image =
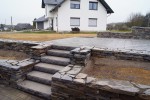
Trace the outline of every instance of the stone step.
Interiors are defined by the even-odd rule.
[[[51,86],[46,85],[31,81],[27,80],[23,80],[25,81],[18,83],[18,89],[20,89],[21,90],[32,94],[46,99],[49,100],[51,99]]]
[[[63,66],[57,65],[44,63],[39,63],[34,66],[34,70],[35,70],[48,73],[53,74],[54,74],[60,70],[61,70],[65,67]]]
[[[52,49],[63,50],[70,51],[76,48],[76,47],[65,46],[57,45],[52,45],[51,47]]]
[[[51,49],[52,50],[48,50],[47,53],[48,55],[61,57],[70,58],[71,56],[71,55],[70,51],[63,50]]]
[[[70,63],[70,59],[68,58],[59,57],[53,56],[45,56],[41,57],[41,62],[52,64],[60,65],[65,66],[66,66]]]
[[[37,71],[31,71],[31,72],[27,74],[27,79],[33,81],[37,82],[48,85],[51,85],[52,76],[54,75],[51,74]]]

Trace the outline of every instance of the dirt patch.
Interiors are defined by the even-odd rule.
[[[101,58],[95,57],[97,58],[92,58],[92,60],[91,60],[89,65],[83,70],[83,73],[85,73],[89,75],[90,76],[91,76],[102,79],[112,79],[125,80],[137,83],[143,84],[150,85],[150,63],[146,62],[129,61],[127,60],[117,60],[109,58]]]
[[[13,60],[23,60],[29,58],[30,58],[30,56],[24,53],[10,50],[0,50],[0,59],[4,59]]]

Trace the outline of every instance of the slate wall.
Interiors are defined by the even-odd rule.
[[[0,60],[0,83],[3,84],[13,86],[15,87],[17,82],[22,81],[24,78],[25,80],[25,75],[32,70],[33,67],[38,61],[31,59],[26,59],[21,61],[11,60]]]
[[[104,38],[115,38],[130,39],[145,39],[149,40],[150,38],[150,28],[148,27],[149,28],[139,27],[134,27],[133,26],[132,31],[131,33],[124,33],[110,32],[99,32],[97,35],[97,37]]]
[[[76,49],[71,52],[73,52],[79,56],[74,58],[77,59],[77,63],[75,63],[75,62],[70,65],[69,65],[62,70],[56,73],[52,78],[52,96],[51,94],[52,100],[150,100],[150,86],[146,85],[137,84],[132,82],[126,81],[117,80],[107,79],[98,79],[91,77],[90,77],[86,74],[80,72],[84,69],[84,67],[88,66],[87,63],[86,63],[89,58],[90,57],[85,55],[92,55],[97,56],[108,57],[113,56],[118,58],[119,59],[121,58],[131,60],[144,60],[145,62],[145,58],[143,58],[143,55],[137,54],[133,54],[121,52],[107,51],[103,50],[91,49],[91,52],[89,49],[87,50]],[[79,63],[78,62],[80,58],[80,54],[82,59],[82,57],[85,59],[80,61],[83,63]],[[146,57],[146,61],[150,61],[150,57],[149,55],[147,59]],[[84,52],[84,57],[83,56],[81,52]],[[86,61],[85,63],[84,61],[85,61],[86,58]],[[88,58],[87,60],[86,57]]]

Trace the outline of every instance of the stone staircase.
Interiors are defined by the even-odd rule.
[[[47,55],[42,57],[41,58],[41,62],[35,65],[32,71],[28,73],[25,80],[19,83],[18,84],[18,88],[21,90],[32,94],[43,98],[46,99],[50,99],[51,97],[51,84],[52,76],[57,72],[60,70],[61,70],[70,63],[70,55],[71,57],[70,50],[72,50],[73,49],[69,47],[57,46],[52,46],[52,48],[51,49],[47,51]]]

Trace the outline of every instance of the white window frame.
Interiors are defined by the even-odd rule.
[[[70,17],[70,26],[80,26],[80,17]],[[77,21],[78,21],[78,22]],[[76,23],[77,22],[77,23]]]
[[[89,18],[88,26],[91,27],[97,27],[97,23],[98,19],[96,18]],[[91,20],[96,21],[95,25],[94,26],[93,22],[91,22]],[[91,23],[92,23],[92,24],[91,25]]]

